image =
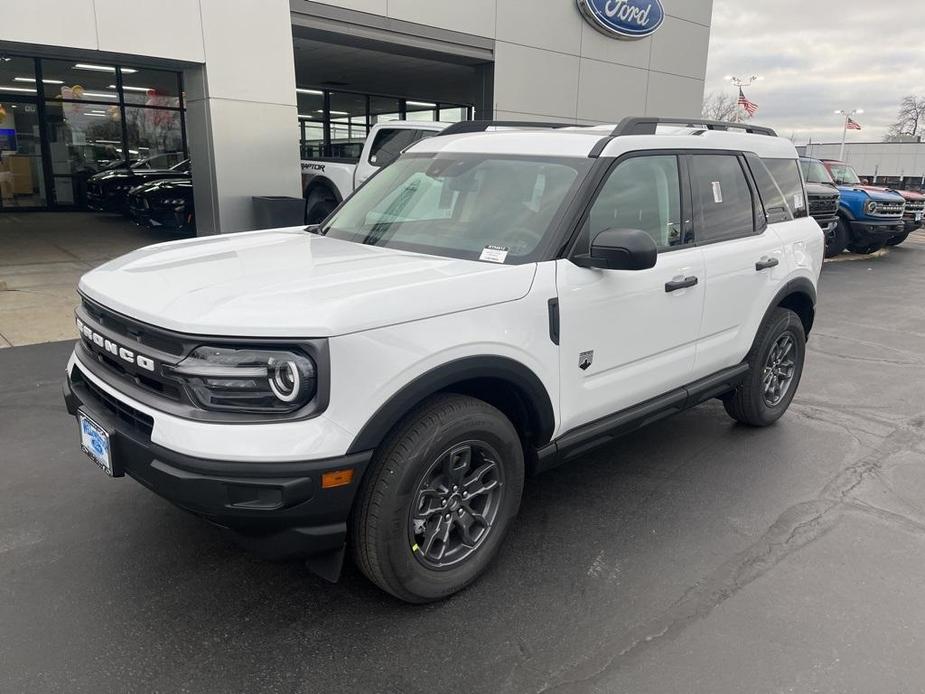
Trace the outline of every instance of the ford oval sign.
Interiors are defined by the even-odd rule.
[[[661,0],[578,0],[579,8],[592,26],[607,35],[624,39],[639,39],[653,34],[663,23],[665,15]]]

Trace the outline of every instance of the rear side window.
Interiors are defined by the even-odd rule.
[[[690,173],[695,215],[695,236],[698,243],[707,243],[749,236],[755,232],[755,201],[739,158],[734,155],[691,155],[690,160]]]
[[[747,155],[746,158],[754,179],[767,216],[767,222],[771,224],[792,220],[791,208],[786,201],[784,193],[761,159],[753,155]]]
[[[792,213],[795,218],[806,217],[808,213],[804,195],[804,190],[799,162],[795,159],[762,159],[764,163],[783,193]]]
[[[435,132],[426,130],[406,129],[392,128],[394,129],[383,129],[378,132],[371,146],[369,158],[369,163],[377,167],[384,167],[394,162],[405,148],[417,141],[438,134]]]

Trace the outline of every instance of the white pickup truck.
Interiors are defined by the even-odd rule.
[[[352,192],[377,171],[395,161],[404,149],[415,142],[437,134],[447,127],[449,123],[420,121],[390,121],[373,126],[365,142],[358,160],[350,158],[321,158],[301,161],[303,195],[306,200],[306,224],[319,224]]]

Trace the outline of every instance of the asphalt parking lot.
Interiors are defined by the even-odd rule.
[[[0,692],[653,692],[903,692],[925,692],[925,239],[923,233],[879,258],[845,257],[826,265],[804,379],[791,411],[778,425],[761,431],[734,426],[716,402],[652,426],[576,463],[527,482],[521,515],[499,560],[479,584],[444,603],[420,608],[402,604],[377,591],[350,565],[337,586],[313,577],[298,563],[265,563],[235,548],[219,531],[172,507],[127,478],[111,481],[79,452],[76,424],[64,411],[59,385],[70,344],[63,342],[0,350]]]

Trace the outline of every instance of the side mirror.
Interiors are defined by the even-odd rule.
[[[573,262],[581,267],[617,270],[643,270],[655,267],[658,251],[655,242],[648,233],[637,229],[609,229],[599,233],[592,242],[590,253],[573,257]]]

